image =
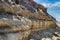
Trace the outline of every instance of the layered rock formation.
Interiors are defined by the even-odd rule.
[[[54,33],[57,31],[59,32],[60,31],[56,28],[58,28],[56,24],[56,19],[51,16],[47,13],[47,8],[46,8],[43,6],[34,2],[33,0],[0,0],[0,39],[3,40],[42,40],[43,37],[50,37],[51,38],[56,35],[57,36],[59,37],[60,36]],[[46,31],[46,35],[45,33]],[[47,30],[48,30],[48,31],[47,32]],[[39,36],[38,37],[38,35],[39,35]]]

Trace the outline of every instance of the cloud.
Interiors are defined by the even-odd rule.
[[[51,7],[51,4],[49,3],[42,3],[43,6],[47,7]]]
[[[53,5],[59,7],[60,7],[60,2],[57,2]]]
[[[56,2],[54,3],[42,3],[43,6],[48,7],[52,7],[57,6],[55,7],[60,7],[60,2]]]

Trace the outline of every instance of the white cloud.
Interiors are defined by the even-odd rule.
[[[51,7],[51,4],[49,3],[42,3],[43,6],[47,7]]]
[[[59,7],[60,7],[60,2],[57,2],[53,5]]]
[[[46,7],[52,7],[57,6],[55,7],[60,7],[60,2],[54,2],[56,3],[51,4],[53,3],[42,3],[42,5],[44,5]]]

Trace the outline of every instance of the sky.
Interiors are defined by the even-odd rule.
[[[60,22],[60,0],[33,0],[39,4],[41,4],[47,8],[47,12],[52,16],[59,22]]]

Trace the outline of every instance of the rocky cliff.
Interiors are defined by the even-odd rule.
[[[56,24],[56,19],[52,17],[52,16],[47,13],[47,8],[46,8],[43,6],[34,2],[33,0],[0,0],[0,39],[3,40],[42,40],[42,38],[46,37],[50,37],[51,40],[53,40],[53,38],[52,37],[56,35],[58,37],[60,36],[54,33],[57,31],[59,32],[60,31],[56,28],[58,28]],[[48,30],[48,31],[47,32],[47,30]]]

